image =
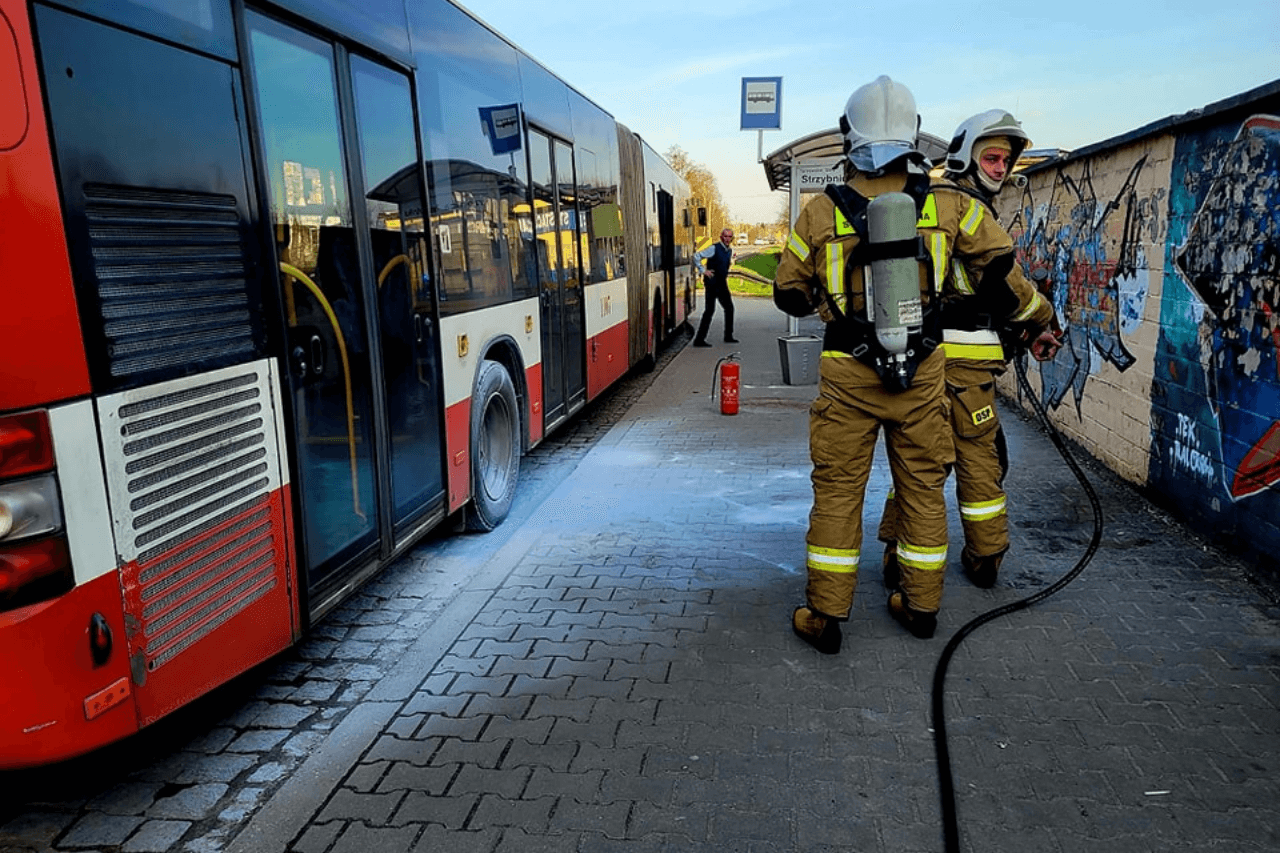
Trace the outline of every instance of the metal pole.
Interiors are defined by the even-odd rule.
[[[794,230],[795,224],[798,218],[800,207],[799,177],[800,165],[793,159],[790,165],[789,208],[790,229]],[[798,336],[798,318],[788,316],[788,336]],[[782,251],[786,251],[785,244]]]

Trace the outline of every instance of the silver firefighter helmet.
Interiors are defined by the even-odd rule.
[[[904,157],[911,157],[910,162],[920,166],[925,158],[915,149],[920,121],[914,97],[906,86],[883,75],[854,91],[846,103],[839,125],[844,138],[845,154],[855,167],[864,172],[877,173]]]
[[[999,136],[1007,137],[1011,145],[1011,155],[1010,170],[1017,161],[1023,150],[1030,146],[1031,141],[1017,120],[1008,111],[993,109],[974,115],[960,124],[953,135],[944,165],[947,172],[962,176],[974,163],[975,143],[981,138]]]

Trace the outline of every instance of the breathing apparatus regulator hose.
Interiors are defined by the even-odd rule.
[[[947,853],[961,853],[954,787],[945,730],[944,686],[948,664],[962,641],[980,626],[997,618],[1029,607],[1058,592],[1078,576],[1092,558],[1100,543],[1103,527],[1101,505],[1083,470],[1073,457],[1027,380],[1024,358],[1013,359],[1020,387],[1027,396],[1055,446],[1080,483],[1092,506],[1094,521],[1093,534],[1085,553],[1072,569],[1052,585],[1030,596],[983,613],[959,629],[946,645],[936,666],[933,680],[931,709],[940,787],[945,847]]]

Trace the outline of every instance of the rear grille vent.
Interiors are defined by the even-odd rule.
[[[85,188],[85,206],[91,254],[102,317],[102,331],[112,384],[164,371],[187,373],[194,367],[206,368],[240,362],[262,354],[260,326],[250,290],[242,239],[242,222],[234,196],[88,184]]]
[[[108,478],[114,526],[130,611],[140,617],[140,639],[148,671],[161,666],[267,594],[279,581],[277,568],[285,563],[286,545],[271,499],[281,486],[272,391],[275,376],[267,361],[115,395],[101,400],[102,434],[109,465],[122,473]]]

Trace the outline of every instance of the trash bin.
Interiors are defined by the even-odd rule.
[[[818,366],[822,348],[822,338],[811,335],[791,335],[778,338],[783,378],[784,383],[790,385],[801,385],[816,384],[818,380]]]

